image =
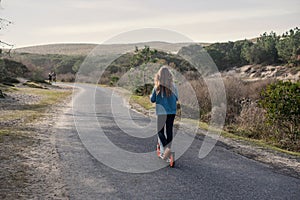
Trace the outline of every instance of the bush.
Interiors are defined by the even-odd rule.
[[[141,96],[150,95],[154,86],[154,84],[148,84],[150,83],[146,84],[142,86],[137,86],[134,90],[134,94]]]
[[[243,108],[243,101],[254,102],[258,101],[260,97],[260,91],[273,81],[271,80],[264,80],[249,82],[245,82],[240,79],[232,77],[223,78],[223,80],[226,92],[227,106],[226,125],[236,124]],[[190,90],[188,86],[190,84],[185,84],[179,85],[180,98],[183,105],[187,105],[192,108],[200,107],[200,112],[201,120],[205,122],[209,122],[211,118],[211,113],[212,109],[211,100],[207,85],[203,79],[189,81],[194,90],[198,100],[199,104],[193,106],[190,101]],[[219,88],[215,87],[214,92],[217,93]],[[206,80],[209,81],[214,81],[212,80]]]
[[[12,83],[12,84],[16,83],[20,83],[20,81],[18,79],[10,77],[7,77],[1,80],[3,81],[1,82],[6,83]]]
[[[41,67],[37,67],[36,70],[31,73],[31,75],[30,80],[34,82],[44,82],[46,78],[43,74],[43,69]]]
[[[110,86],[115,86],[119,80],[119,77],[115,76],[112,76],[110,79]]]
[[[74,82],[75,80],[75,75],[71,73],[66,73],[68,74],[62,74],[58,75],[59,80],[62,82]]]
[[[179,98],[181,103],[182,109],[186,111],[182,114],[188,113],[192,115],[188,117],[194,116],[191,118],[198,118],[200,114],[201,121],[202,120],[206,122],[207,122],[211,119],[206,115],[211,111],[211,101],[208,90],[207,86],[203,79],[198,79],[200,80],[192,80],[178,85]],[[191,90],[194,90],[196,97],[197,103],[191,94]],[[199,111],[200,113],[195,113],[195,111]]]
[[[13,83],[17,83],[16,77],[21,76],[28,72],[28,68],[24,65],[23,64],[12,60],[6,59],[0,59],[0,82]]]
[[[300,118],[300,82],[294,83],[290,81],[285,82],[281,81],[268,85],[261,93],[262,98],[259,103],[266,110],[268,122],[271,126],[275,126],[277,128],[275,137],[278,143],[282,146],[286,148],[291,148],[294,150],[300,150],[299,144],[300,142],[300,124],[299,126]]]
[[[258,106],[256,103],[251,103],[248,105],[244,105],[241,112],[237,122],[238,127],[237,132],[242,135],[250,138],[259,139],[268,139],[269,135],[269,129],[270,127],[266,125],[266,114],[265,116],[266,111]]]

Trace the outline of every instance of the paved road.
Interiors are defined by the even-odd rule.
[[[153,128],[150,119],[134,112],[128,112],[134,121],[127,119],[128,114],[120,112],[121,107],[125,108],[121,98],[116,95],[111,99],[111,90],[87,85],[78,85],[80,90],[73,102],[73,110],[69,107],[59,120],[56,126],[56,146],[60,156],[62,172],[71,199],[207,199],[300,199],[300,180],[277,172],[271,167],[249,159],[233,152],[225,145],[218,143],[204,160],[198,158],[199,150],[203,142],[203,137],[194,138],[193,134],[187,129],[185,133],[177,132],[178,138],[182,134],[186,141],[193,141],[185,153],[176,161],[176,168],[168,168],[163,161],[158,159],[153,152],[157,137],[146,130]],[[151,170],[157,165],[162,169]],[[112,101],[115,109],[109,109]],[[111,147],[112,143],[119,148]],[[140,154],[144,156],[142,163]]]

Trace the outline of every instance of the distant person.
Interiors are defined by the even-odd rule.
[[[171,143],[173,139],[173,126],[176,113],[176,108],[177,110],[176,104],[178,100],[178,92],[176,86],[173,81],[173,77],[167,66],[162,66],[154,78],[154,87],[150,99],[152,103],[156,103],[157,127],[158,137],[158,141],[160,144],[160,156],[164,159],[170,158],[171,150]],[[165,136],[164,129],[166,125],[166,134]]]
[[[52,74],[52,81],[56,83],[56,73],[54,71]]]
[[[49,72],[48,77],[49,83],[53,82],[52,81],[52,74],[53,73]]]

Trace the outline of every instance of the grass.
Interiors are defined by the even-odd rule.
[[[221,133],[221,136],[237,140],[245,141],[255,145],[258,146],[268,149],[270,149],[279,152],[284,153],[295,156],[300,156],[300,152],[296,152],[290,151],[277,147],[274,145],[270,144],[263,140],[261,140],[245,137],[232,133],[222,130],[217,129],[212,127],[210,129],[208,124],[203,122],[199,122],[199,128],[206,130],[208,130],[208,129],[213,132],[220,133]]]
[[[44,124],[40,125],[36,122],[43,120],[42,117],[46,116],[49,110],[72,94],[72,90],[47,89],[29,88],[20,88],[1,86],[0,87],[4,88],[7,94],[12,93],[18,98],[34,98],[34,101],[29,99],[31,104],[23,103],[24,99],[20,101],[13,101],[10,97],[9,101],[4,100],[0,113],[0,154],[1,166],[3,170],[0,186],[4,195],[0,195],[7,198],[16,199],[22,197],[31,181],[36,179],[36,177],[44,179],[39,175],[35,175],[36,171],[33,167],[35,162],[39,162],[36,148],[41,147],[41,141],[40,137],[37,137],[39,132],[44,130]],[[51,115],[56,113],[51,112]]]
[[[24,88],[24,90],[23,91],[43,97],[42,99],[37,106],[41,106],[42,108],[46,108],[51,105],[53,105],[60,102],[72,94],[72,91],[70,90],[64,90],[60,91],[56,90],[48,90],[38,89],[28,88]]]
[[[0,143],[1,147],[0,160],[8,160],[12,158],[13,157],[15,158],[16,153],[23,149],[24,148],[31,146],[39,141],[35,137],[35,132],[22,129],[21,127],[8,127],[0,130]]]
[[[0,116],[0,121],[20,121],[16,127],[12,128],[8,123],[9,130],[1,130],[0,135],[1,137],[5,133],[12,132],[18,129],[17,126],[21,126],[35,121],[44,116],[48,109],[52,106],[62,101],[66,98],[72,94],[72,91],[66,90],[49,90],[33,88],[18,88],[15,92],[19,93],[28,94],[33,94],[41,97],[40,101],[34,104],[18,105],[10,109],[5,110],[1,111]]]
[[[23,85],[33,88],[45,89],[45,87],[44,87],[40,84],[33,82],[27,82],[23,84]]]
[[[10,110],[2,111],[1,115],[0,116],[0,120],[3,121],[12,121],[21,119],[25,119],[31,118],[36,115],[40,113],[39,112],[38,110],[30,110],[22,108],[24,109],[20,110]]]
[[[266,141],[255,139],[239,136],[232,133],[226,132],[227,131],[222,131],[221,135],[225,137],[241,140],[243,140],[259,146],[265,148],[277,151],[283,153],[284,153],[295,156],[300,156],[300,152],[296,152],[290,151],[283,149],[280,148],[266,142]]]
[[[11,92],[19,90],[15,87],[5,85],[0,83],[0,90],[2,90],[2,92]]]
[[[131,95],[129,103],[131,104],[134,103],[138,104],[147,110],[149,110],[155,108],[155,105],[154,104],[150,102],[150,100],[148,96],[141,96],[135,95]]]
[[[4,139],[4,137],[9,135],[11,132],[9,130],[5,130],[1,129],[0,132],[0,143],[2,143]]]

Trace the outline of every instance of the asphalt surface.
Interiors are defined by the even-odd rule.
[[[176,135],[184,142],[179,142],[177,146],[182,145],[177,154],[175,144],[173,144],[177,158],[175,168],[168,167],[166,163],[158,158],[155,154],[156,136],[153,132],[155,121],[131,110],[125,114],[126,106],[118,95],[112,95],[111,89],[103,88],[83,84],[77,86],[80,90],[73,99],[72,105],[65,109],[58,121],[55,129],[56,135],[56,147],[60,156],[62,172],[70,199],[179,199],[275,199],[300,199],[300,180],[296,178],[280,173],[270,166],[249,159],[233,152],[225,145],[218,142],[211,152],[203,159],[198,158],[199,150],[203,142],[203,137],[195,137],[191,130],[175,129]],[[186,145],[191,141],[191,145]]]

